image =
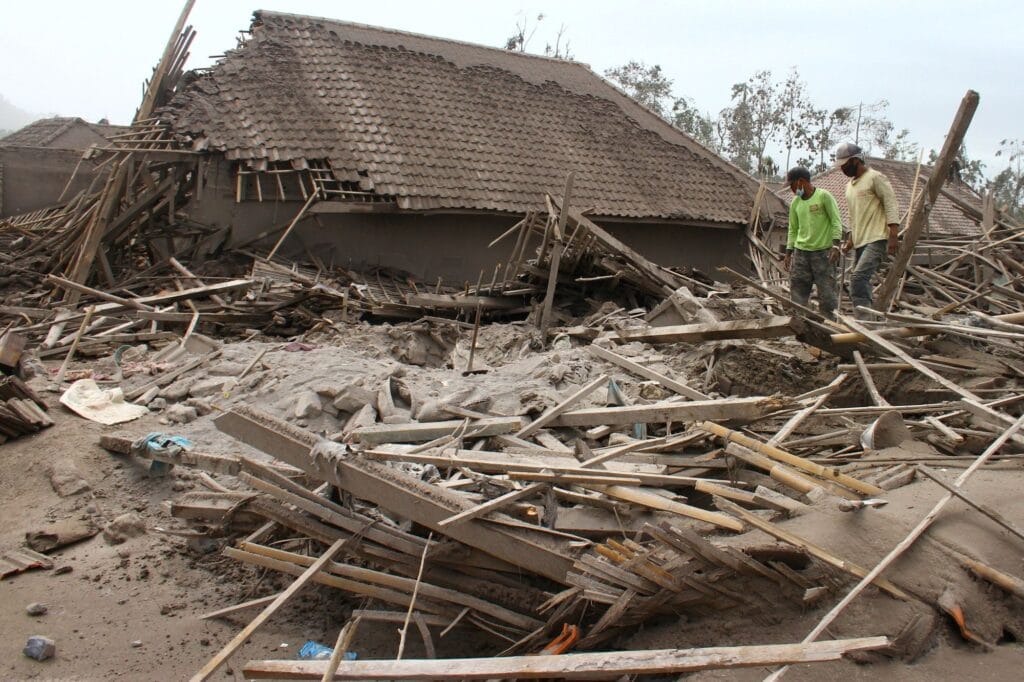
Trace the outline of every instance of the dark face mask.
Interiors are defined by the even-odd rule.
[[[852,159],[845,163],[840,167],[845,176],[852,178],[856,176],[857,170],[857,164],[856,160]]]

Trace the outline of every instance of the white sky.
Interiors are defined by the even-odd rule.
[[[539,53],[564,23],[575,59],[590,65],[598,73],[633,59],[659,65],[675,83],[676,94],[692,97],[702,109],[715,113],[728,104],[730,86],[761,69],[771,69],[778,78],[796,64],[816,105],[831,108],[888,99],[889,115],[898,128],[910,128],[914,142],[937,150],[966,89],[978,90],[982,100],[966,140],[969,152],[988,161],[990,175],[1000,161],[991,157],[1002,138],[1024,137],[1024,90],[1020,82],[1024,65],[1024,3],[1017,0],[866,0],[810,3],[751,0],[645,0],[641,1],[573,0],[528,3],[523,0],[459,1],[376,0],[361,3],[313,0],[198,0],[189,21],[198,32],[189,66],[207,66],[213,56],[234,46],[237,31],[248,27],[253,9],[268,9],[335,18],[501,47],[520,18],[546,14],[528,50]],[[0,94],[20,108],[43,115],[76,115],[93,121],[105,116],[115,123],[128,123],[140,99],[141,83],[157,61],[183,3],[176,0],[10,1],[3,2],[0,40]]]

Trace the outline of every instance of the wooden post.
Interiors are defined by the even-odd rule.
[[[556,288],[563,245],[562,241],[564,236],[568,215],[570,196],[574,180],[575,172],[569,172],[566,181],[559,216],[558,225],[553,236],[554,242],[550,258],[550,269],[545,297],[539,324],[541,331],[545,332],[550,324],[554,293]]]
[[[934,203],[956,157],[979,102],[979,93],[969,89],[963,99],[923,192],[917,199],[911,213],[911,223],[907,227],[903,237],[903,242],[883,282],[875,293],[875,304],[877,309],[884,311],[888,309],[894,294],[913,253],[917,241],[926,228],[931,208]]]

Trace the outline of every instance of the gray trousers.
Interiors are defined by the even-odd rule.
[[[832,318],[837,305],[836,268],[828,259],[829,249],[814,251],[806,251],[794,249],[790,281],[791,297],[794,302],[807,306],[810,298],[812,287],[816,287],[819,303],[819,310],[826,318]]]
[[[887,240],[880,240],[868,243],[856,249],[856,262],[850,277],[850,287],[851,299],[854,306],[874,307],[871,282],[872,278],[882,263],[887,253]],[[855,318],[859,316],[855,310]]]

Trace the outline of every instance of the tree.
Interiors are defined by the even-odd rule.
[[[979,159],[971,159],[964,144],[961,144],[950,170],[949,179],[961,182],[980,194],[985,191],[988,184],[984,170],[986,165]],[[934,166],[938,159],[938,152],[932,148],[929,152],[927,163]]]
[[[778,98],[770,69],[757,72],[745,82],[734,84],[732,88],[732,99],[735,104],[721,113],[727,121],[728,143],[726,147],[735,163],[749,172],[756,167],[757,174],[764,175],[766,170],[764,162],[768,145],[780,133],[783,122],[777,103]]]
[[[653,111],[663,118],[666,118],[667,110],[672,98],[672,80],[665,75],[659,65],[653,65],[649,66],[642,62],[630,61],[626,65],[605,70],[605,76],[617,84],[632,98]]]
[[[853,107],[841,107],[831,111],[810,106],[805,112],[803,128],[799,131],[799,147],[808,151],[811,155],[806,166],[816,172],[824,172],[828,167],[828,159],[834,148],[843,140],[849,137],[854,114]],[[813,157],[817,157],[815,164]]]
[[[895,136],[890,138],[891,132],[894,128],[890,123],[884,138],[875,139],[880,148],[882,157],[889,160],[908,161],[917,161],[921,150],[919,145],[910,141],[910,131],[905,128],[900,130]]]
[[[777,114],[780,118],[780,141],[786,152],[785,168],[789,168],[793,149],[806,137],[807,116],[813,109],[806,92],[806,85],[799,77],[798,70],[794,66],[785,81],[781,84],[776,93],[776,102]]]
[[[505,49],[512,51],[525,52],[528,44],[533,37],[545,15],[542,13],[537,15],[532,28],[529,25],[529,17],[524,15],[516,23],[514,33],[506,39]]]
[[[670,121],[673,125],[688,134],[706,147],[716,152],[720,149],[716,129],[715,122],[708,113],[702,113],[691,98],[681,97],[676,99],[672,107],[672,117]]]
[[[1024,220],[1024,142],[1020,139],[1005,139],[1000,142],[1000,147],[995,156],[1005,158],[1007,162],[1007,167],[998,173],[989,184],[989,190],[993,195],[996,206],[1013,219],[1019,221]]]

